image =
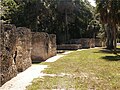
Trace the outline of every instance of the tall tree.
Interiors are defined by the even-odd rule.
[[[112,28],[113,42],[114,49],[114,53],[116,53],[116,39],[117,31],[117,27],[120,23],[120,1],[118,0],[96,0],[97,4],[97,9],[100,14],[100,18],[102,23],[105,24],[106,24]],[[107,33],[110,34],[110,33],[111,32]]]

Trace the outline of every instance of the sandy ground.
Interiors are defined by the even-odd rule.
[[[11,80],[7,82],[1,87],[0,86],[0,90],[25,90],[26,88],[26,86],[30,85],[33,79],[35,78],[44,76],[44,74],[40,71],[43,71],[46,67],[47,69],[47,65],[33,65],[27,69],[23,72],[19,73],[16,77],[12,78]],[[59,54],[46,60],[45,62],[54,62],[60,58],[61,57],[62,57],[67,54],[72,52],[73,51],[70,51],[66,52],[62,54],[59,55]]]

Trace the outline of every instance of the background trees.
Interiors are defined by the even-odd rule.
[[[87,28],[88,32],[87,37],[92,38],[96,38],[96,37],[98,34],[101,27],[100,23],[98,23],[100,22],[94,19],[93,20],[92,19],[90,23],[89,23]]]
[[[75,38],[86,37],[87,26],[93,17],[93,8],[87,0],[84,1],[84,2],[81,0],[2,0],[2,6],[6,7],[4,14],[2,17],[3,20],[7,22],[5,23],[12,23],[16,25],[17,26],[24,26],[29,28],[33,30],[31,31],[41,31],[51,33],[53,33],[57,35],[58,42],[61,43],[65,42],[72,38]]]

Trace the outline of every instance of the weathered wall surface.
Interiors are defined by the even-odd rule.
[[[17,38],[16,47],[17,50],[16,55],[16,63],[17,69],[19,72],[23,71],[29,67],[30,67],[32,63],[31,60],[31,30],[27,28],[23,27],[19,27],[18,29],[17,27],[16,34],[16,40]]]
[[[6,24],[2,25],[1,24],[0,31],[0,86],[2,85],[9,80],[17,75],[17,73],[23,71],[29,67],[31,66],[33,60],[41,62],[41,61],[46,60],[46,59],[55,55],[56,55],[56,36],[54,34],[50,34],[50,35],[46,33],[40,32],[38,32],[31,34],[31,30],[27,28],[23,27],[19,27],[16,29],[17,28],[13,25]],[[31,51],[32,48],[32,53]],[[32,44],[31,42],[32,40]],[[32,59],[31,61],[31,57]]]
[[[100,39],[96,39],[95,42],[95,46],[98,47],[102,47],[102,41]]]
[[[94,48],[95,46],[95,39],[93,38],[81,38],[79,39],[73,39],[68,42],[71,44],[79,44],[77,45],[81,44],[81,47],[84,48]]]
[[[76,50],[82,48],[81,45],[82,44],[63,44],[61,45],[57,45],[57,50]]]
[[[103,41],[100,39],[95,39],[95,46],[98,47],[105,47],[105,41]]]
[[[13,25],[6,24],[1,26],[0,41],[0,83],[1,81],[0,86],[4,84],[6,82],[12,78],[16,76],[19,71],[22,71],[26,69],[31,66],[32,63],[31,58],[31,31],[29,29],[22,27],[17,28]]]
[[[79,40],[80,44],[81,42],[82,48],[94,48],[95,46],[95,40],[94,39],[86,38],[82,38],[80,39]]]
[[[56,47],[56,35],[54,34],[49,34],[49,38],[48,51],[48,58],[53,56],[56,55],[57,51],[56,50],[57,45]]]
[[[42,32],[33,32],[32,35],[32,53],[31,54],[32,62],[39,62],[44,61],[48,58],[55,55],[56,53],[56,36],[54,35],[50,35],[46,33]]]
[[[1,58],[0,63],[0,70],[1,68],[0,75],[0,86],[5,83],[5,82],[9,80],[15,76],[17,75],[17,68],[15,64],[15,60],[16,44],[16,37],[15,33],[16,27],[13,25],[2,25],[1,29],[0,42],[0,60]]]
[[[36,32],[37,33],[33,32],[32,35],[32,47],[31,58],[33,62],[38,62],[46,60],[47,56],[48,48],[48,34],[41,32],[42,33]]]
[[[95,46],[95,40],[96,39],[92,38],[88,40],[90,40],[90,48],[94,48]]]

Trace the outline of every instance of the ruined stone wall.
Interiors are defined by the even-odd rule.
[[[32,35],[32,55],[31,53],[32,62],[39,62],[44,61],[48,58],[55,55],[56,53],[56,36],[54,35],[50,35],[46,33],[42,32],[33,32]]]
[[[57,50],[76,50],[81,48],[81,44],[64,44],[60,45],[57,45]]]
[[[88,40],[90,40],[90,48],[94,48],[95,46],[95,40],[96,39],[92,38]]]
[[[82,38],[81,37],[80,42],[82,46],[82,48],[90,48],[90,40],[86,38]]]
[[[27,28],[23,27],[19,27],[18,29],[17,27],[16,34],[17,37],[15,38],[17,39],[16,46],[17,51],[16,54],[16,63],[17,69],[19,72],[23,71],[29,67],[30,67],[32,63],[31,60],[31,30]]]
[[[1,29],[0,38],[0,55],[1,53],[0,58],[1,58],[0,63],[0,70],[1,68],[0,75],[0,86],[5,83],[5,82],[9,80],[15,76],[17,75],[17,68],[15,64],[15,60],[16,44],[16,37],[15,33],[16,27],[13,25],[2,25],[0,29]]]
[[[95,39],[93,38],[82,38],[78,39],[74,39],[70,40],[70,42],[68,43],[73,44],[78,44],[79,45],[80,44],[82,48],[94,48],[95,46]]]
[[[105,41],[103,41],[100,39],[95,39],[95,46],[98,47],[105,47]]]
[[[33,60],[38,60],[39,62],[47,59],[48,58],[53,56],[56,55],[56,36],[53,34],[50,35],[46,33],[41,32],[33,33],[31,35],[31,30],[27,28],[23,27],[19,27],[16,29],[17,28],[13,25],[7,24],[2,24],[0,28],[0,86],[2,85],[9,80],[17,75],[17,73],[23,71],[29,67],[31,66]],[[32,45],[31,43],[32,40]],[[32,48],[32,53],[31,51]],[[30,59],[32,58],[32,60]]]
[[[56,50],[57,45],[56,47],[56,35],[54,34],[49,34],[49,40],[48,53],[48,58],[53,56],[56,55],[57,51]]]
[[[48,42],[47,37],[48,39],[48,34],[44,33],[35,32],[37,33],[33,32],[32,35],[32,48],[31,57],[33,62],[37,62],[46,60],[47,56],[47,52],[48,50],[47,45],[48,47]]]
[[[102,47],[102,41],[101,43],[100,39],[96,39],[95,42],[95,46],[98,47]]]
[[[31,58],[31,31],[29,29],[22,27],[17,28],[13,25],[7,24],[5,24],[1,26],[0,41],[0,86],[4,84],[6,82],[12,78],[16,76],[19,71],[22,71],[26,69],[30,66],[31,66],[31,61],[32,63]]]

